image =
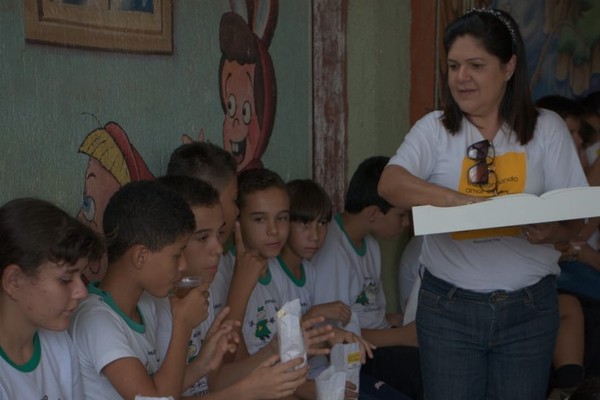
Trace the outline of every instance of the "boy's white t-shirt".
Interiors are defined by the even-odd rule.
[[[316,275],[314,290],[314,304],[320,304],[340,300],[349,305],[358,318],[361,329],[376,329],[389,328],[390,324],[386,318],[386,302],[380,278],[381,266],[381,258],[379,245],[374,237],[367,235],[363,240],[361,248],[356,248],[343,230],[341,215],[337,214],[329,224],[327,236],[322,247],[315,255],[312,260],[315,267]]]
[[[30,361],[23,365],[15,365],[0,348],[0,400],[30,399],[67,400],[79,400],[84,398],[83,386],[79,366],[79,362],[70,337],[66,331],[57,332],[40,329],[34,339],[34,353]]]
[[[116,305],[109,294],[99,289],[96,282],[88,286],[90,294],[78,307],[71,322],[70,333],[79,357],[85,395],[85,400],[95,400],[118,399],[122,398],[102,372],[103,367],[118,359],[132,357],[138,358],[145,367],[149,375],[156,373],[162,362],[157,346],[157,307],[153,297],[144,292],[138,303],[138,312],[143,320],[143,324],[139,324],[127,317]]]
[[[216,317],[226,305],[228,295],[234,270],[235,260],[234,250],[233,248],[221,256],[216,274],[213,281],[210,286],[210,290],[212,295],[212,303],[213,313]]]
[[[301,309],[301,314],[304,315],[313,305],[312,293],[315,280],[315,272],[311,262],[303,259],[301,267],[302,274],[301,278],[296,278],[280,256],[271,260],[269,266],[275,284],[278,288],[280,293],[283,297],[281,306],[286,302],[299,298]]]
[[[403,250],[399,265],[399,271],[398,275],[399,279],[399,301],[400,311],[404,314],[408,300],[410,296],[416,281],[419,279],[419,274],[420,266],[419,259],[421,252],[423,236],[413,236],[409,241]]]
[[[154,298],[156,303],[157,315],[157,346],[160,358],[163,362],[167,353],[172,331],[173,324],[170,300],[167,298]],[[203,343],[215,317],[213,308],[209,306],[209,314],[206,320],[202,321],[197,327],[193,329],[188,346],[187,362],[190,362],[199,355]],[[209,393],[208,382],[208,377],[204,376],[193,385],[183,392],[183,396],[187,396],[191,397],[203,395]],[[209,289],[209,296],[208,300],[209,304],[213,304],[212,293]]]
[[[273,338],[277,331],[276,326],[276,313],[284,303],[277,286],[274,276],[271,271],[277,266],[277,260],[271,257],[268,261],[267,273],[265,277],[261,277],[255,286],[248,301],[242,327],[242,331],[247,349],[250,354],[254,354],[268,344]]]

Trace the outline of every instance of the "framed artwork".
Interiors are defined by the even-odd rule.
[[[161,54],[169,54],[173,51],[172,28],[172,0],[25,0],[25,38],[27,42],[48,44],[66,47],[74,47],[123,52]]]

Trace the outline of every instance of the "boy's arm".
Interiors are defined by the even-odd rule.
[[[242,360],[236,361],[230,364],[224,364],[215,376],[211,375],[209,378],[209,387],[223,388],[241,379],[249,374],[258,367],[274,357],[279,355],[279,351],[277,338],[274,338],[271,342],[256,353]],[[332,327],[328,325],[322,326],[324,321],[323,317],[315,317],[302,322],[302,326],[304,341],[307,347],[307,351],[308,355],[328,354],[329,349],[317,349],[317,347],[333,338]]]
[[[303,320],[306,318],[310,318],[319,316],[323,316],[328,320],[335,320],[340,322],[343,326],[347,325],[350,321],[351,315],[351,310],[349,306],[345,303],[341,301],[335,301],[327,303],[319,304],[312,307],[302,316]]]
[[[222,389],[242,379],[258,367],[268,359],[279,354],[276,340],[272,340],[268,345],[264,347],[256,353],[252,355],[230,363],[223,364],[222,366],[216,374],[211,374],[209,378],[209,386],[217,390]]]
[[[225,307],[214,320],[209,329],[200,348],[200,351],[196,358],[189,363],[186,368],[183,386],[185,390],[190,387],[204,377],[214,372],[218,372],[222,364],[225,355],[235,353],[240,339],[236,329],[239,325],[239,321],[225,320],[229,312],[229,308]]]
[[[297,388],[305,382],[308,370],[307,366],[295,370],[304,360],[300,357],[283,363],[279,363],[279,356],[277,355],[268,358],[257,366],[248,374],[236,382],[221,389],[202,396],[203,399],[210,400],[246,399],[251,400],[279,398],[293,395]]]
[[[346,304],[350,305],[351,301],[349,293],[350,281],[350,261],[346,255],[337,247],[342,245],[333,242],[323,247],[313,258],[312,262],[315,269],[315,281],[313,287],[313,293],[314,305],[317,305],[331,302],[340,301]]]
[[[379,329],[361,329],[361,334],[363,338],[377,347],[398,346],[418,346],[416,330],[416,325],[413,321],[412,323],[399,327]]]
[[[118,393],[126,399],[134,399],[136,395],[153,396],[157,397],[172,396],[177,400],[183,390],[183,384],[189,338],[190,338],[193,327],[199,324],[208,314],[206,298],[203,293],[207,286],[201,286],[192,290],[182,299],[173,298],[173,328],[169,345],[165,359],[159,370],[154,375],[150,375],[137,357],[120,358],[106,365],[102,371]]]
[[[253,290],[257,283],[261,273],[267,263],[267,259],[259,255],[257,251],[247,250],[244,244],[239,223],[240,222],[236,222],[235,231],[236,258],[234,270],[227,300],[227,304],[231,310],[229,315],[231,319],[239,321],[243,323],[247,307],[248,302]],[[247,357],[248,353],[246,346],[242,339],[238,348],[237,359]],[[239,335],[243,338],[241,330],[238,330]]]

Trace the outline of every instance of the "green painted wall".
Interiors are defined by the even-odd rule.
[[[204,128],[208,140],[221,144],[221,126],[223,119],[218,97],[217,70],[220,54],[217,34],[220,16],[230,8],[227,0],[176,0],[174,10],[174,54],[167,56],[136,55],[25,44],[23,0],[2,0],[0,7],[0,102],[0,204],[17,196],[34,195],[54,201],[74,213],[80,208],[87,157],[76,153],[83,138],[93,130],[112,120],[120,123],[154,174],[159,175],[164,172],[170,152],[179,145],[182,133],[195,135]],[[408,129],[410,4],[409,0],[349,0],[347,28],[349,115],[348,126],[349,176],[362,159],[375,154],[391,155]],[[277,112],[272,139],[263,160],[266,166],[279,172],[286,179],[310,176],[311,85],[310,80],[310,36],[311,4],[309,0],[281,0],[278,23],[270,50],[277,75],[278,95]],[[400,241],[383,242],[384,267],[383,274],[390,310],[396,307],[396,270]]]
[[[348,115],[348,174],[349,178],[361,160],[374,155],[393,155],[409,127],[410,55],[410,35],[411,13],[410,0],[349,0],[347,34],[348,66]],[[382,241],[382,276],[389,312],[397,310],[397,270],[401,250],[404,244],[404,237],[397,240]]]
[[[42,197],[58,203],[75,214],[81,202],[87,157],[76,153],[84,137],[93,130],[112,120],[120,124],[155,175],[163,174],[171,151],[179,145],[183,132],[195,136],[200,129],[204,129],[208,140],[220,144],[223,118],[218,91],[218,65],[220,58],[218,35],[220,16],[229,10],[229,2],[225,0],[175,0],[173,20],[174,28],[174,54],[168,56],[138,55],[64,48],[24,43],[24,2],[20,0],[2,0],[0,7],[0,121],[0,204],[17,196],[32,195]],[[279,18],[270,50],[277,76],[278,98],[275,125],[269,146],[263,158],[264,165],[279,172],[285,179],[308,176],[310,172],[309,132],[311,128],[310,39],[311,1],[281,0],[279,10]]]

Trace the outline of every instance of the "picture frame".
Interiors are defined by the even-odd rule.
[[[173,54],[172,0],[25,0],[25,41],[31,43],[37,43],[68,47],[132,53],[159,54]]]

